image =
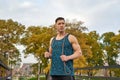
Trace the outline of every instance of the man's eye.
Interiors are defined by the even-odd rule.
[[[58,23],[58,25],[64,24],[63,25],[66,23]]]

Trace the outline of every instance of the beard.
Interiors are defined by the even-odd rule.
[[[64,32],[65,30],[65,28],[62,28],[57,31],[59,32]]]

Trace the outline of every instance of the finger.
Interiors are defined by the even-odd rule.
[[[61,54],[60,58],[64,57],[62,56]]]

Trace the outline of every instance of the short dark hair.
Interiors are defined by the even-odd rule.
[[[64,21],[66,20],[62,17],[57,17],[59,18],[56,18],[55,22],[56,24],[58,20],[64,20]]]

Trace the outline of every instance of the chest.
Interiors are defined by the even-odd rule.
[[[55,50],[70,49],[71,49],[72,46],[68,39],[66,38],[67,39],[58,40],[54,40],[52,44],[52,49]]]

